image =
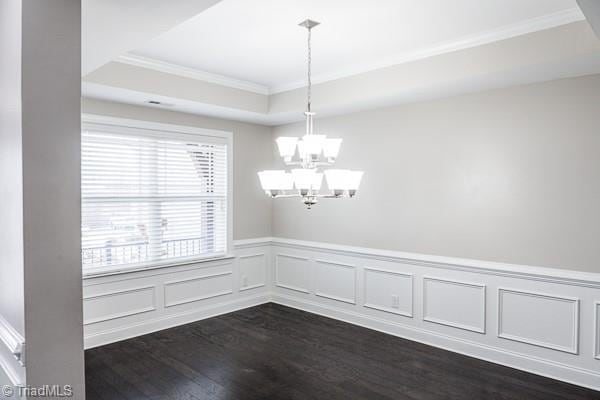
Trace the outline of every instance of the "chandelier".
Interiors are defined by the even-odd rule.
[[[293,167],[290,172],[283,170],[266,170],[257,173],[262,187],[266,194],[273,198],[300,197],[309,210],[321,198],[351,198],[355,196],[359,187],[363,172],[343,169],[324,169],[331,166],[335,163],[342,142],[342,138],[327,138],[327,135],[313,134],[313,120],[315,113],[311,111],[311,92],[312,88],[311,71],[312,56],[311,39],[312,29],[320,23],[308,19],[299,24],[308,30],[308,74],[307,97],[307,109],[304,113],[306,120],[306,133],[301,139],[296,137],[280,137],[276,139],[279,152],[286,166]],[[325,177],[329,191],[323,193],[322,188],[323,177]],[[294,159],[297,151],[299,159]]]

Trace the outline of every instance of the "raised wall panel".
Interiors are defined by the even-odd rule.
[[[291,255],[281,254],[277,254],[275,262],[276,286],[287,289],[304,293],[309,293],[310,264],[308,258]]]
[[[108,292],[88,296],[83,299],[84,325],[88,325],[148,312],[156,310],[156,287],[152,285]]]
[[[595,302],[594,311],[594,318],[595,326],[594,324],[595,332],[595,344],[594,357],[599,360],[600,360],[600,302]]]
[[[485,285],[452,280],[424,277],[423,280],[423,320],[479,333],[485,333]]]
[[[265,240],[241,244],[235,263],[239,268],[232,273],[232,261],[214,262],[133,272],[129,274],[88,278],[84,280],[85,341],[87,348],[101,345],[271,301],[338,319],[450,350],[561,380],[600,389],[600,280],[593,277],[584,279],[580,273],[563,271],[554,276],[536,267],[496,265],[484,262],[455,260],[426,256],[414,257],[382,251],[297,241],[287,244],[279,242],[267,249]],[[221,289],[227,294],[239,284],[237,271],[248,273],[248,283],[258,283],[258,262],[265,253],[267,286],[263,289],[244,290],[225,296],[219,295],[219,284],[227,282]],[[487,287],[494,288],[494,298],[488,306],[488,318],[496,319],[500,329],[485,335],[472,333],[486,331],[485,307]],[[335,301],[353,299],[350,276],[353,268],[344,268],[346,261],[357,266],[356,295],[361,307]],[[170,308],[161,309],[164,282],[168,285],[165,295]],[[295,295],[287,289],[324,296]],[[269,292],[271,275],[279,285]],[[398,308],[389,306],[398,291]],[[527,287],[527,291],[503,289],[511,287]],[[426,322],[409,316],[420,315],[418,306]],[[172,306],[176,301],[190,302],[186,305]],[[206,301],[197,301],[207,296],[218,296]],[[207,286],[197,286],[209,277]],[[156,286],[156,312],[154,305],[154,286]],[[498,286],[505,292],[496,296]],[[529,293],[531,289],[545,294]]]
[[[264,253],[256,254],[240,256],[238,261],[239,271],[239,287],[241,291],[253,289],[265,286],[266,284],[266,267],[267,269],[266,261],[266,257]]]
[[[187,278],[179,280],[164,283],[164,289],[165,307],[171,307],[207,299],[232,293],[233,284],[231,271],[224,272]]]
[[[410,317],[413,317],[413,276],[410,274],[396,272],[377,268],[364,267],[364,301],[363,306],[369,308]],[[397,295],[397,302],[393,301]]]
[[[315,294],[318,296],[338,301],[352,304],[356,304],[356,266],[327,260],[316,260],[317,267],[316,274],[316,289]]]
[[[498,291],[498,337],[575,354],[578,354],[579,306],[579,299],[501,288]]]

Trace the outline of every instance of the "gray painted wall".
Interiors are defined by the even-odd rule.
[[[22,99],[23,222],[24,254],[25,324],[27,384],[36,387],[48,384],[71,385],[75,391],[74,399],[84,399],[84,379],[81,263],[80,248],[80,99],[81,55],[81,0],[56,0],[50,1],[22,0]]]
[[[295,199],[281,199],[274,202],[273,219],[273,236],[429,254],[599,272],[600,202],[600,75],[584,77],[498,90],[323,119],[316,118],[316,132],[344,138],[338,163],[339,167],[365,170],[362,190],[354,200],[324,200],[309,212]],[[274,136],[303,134],[303,124],[294,124],[274,128]],[[318,97],[313,104],[318,114]]]
[[[0,75],[0,195],[1,202],[0,217],[3,227],[0,231],[0,314],[20,333],[24,336],[24,293],[23,270],[22,176],[21,117],[21,6],[20,1],[1,1],[0,6]]]
[[[272,163],[272,140],[270,127],[230,121],[146,107],[88,99],[83,99],[82,110],[85,113],[157,122],[231,131],[234,133],[234,183],[234,208],[233,212],[234,234],[234,239],[241,239],[271,236],[271,200],[267,198],[261,190],[256,174],[258,170],[270,168]]]

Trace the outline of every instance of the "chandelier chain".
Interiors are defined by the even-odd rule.
[[[312,78],[311,72],[312,56],[312,51],[311,40],[312,30],[310,27],[308,30],[308,39],[307,43],[308,47],[308,72],[307,76],[308,80],[307,97],[307,112],[311,112]]]

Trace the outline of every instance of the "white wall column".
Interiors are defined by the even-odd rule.
[[[24,359],[25,381],[19,382],[33,388],[48,385],[71,385],[76,399],[84,399],[84,380],[80,243],[80,146],[81,0],[38,1],[34,0],[11,0],[0,5],[1,44],[0,81],[2,91],[0,105],[0,166],[0,187],[10,209],[1,211],[16,223],[6,234],[10,241],[0,241],[1,250],[8,250],[11,256],[2,258],[1,293],[14,292],[9,301],[1,296],[0,315],[4,315],[5,332],[13,331],[24,338],[26,355]],[[15,362],[6,357],[2,366],[4,373]],[[17,376],[12,377],[23,380],[24,374],[16,368]]]

